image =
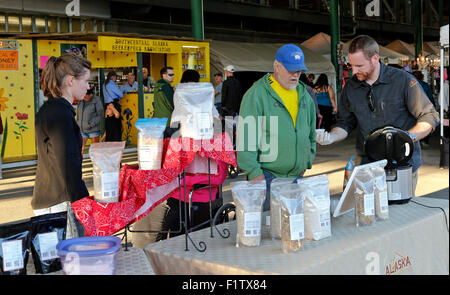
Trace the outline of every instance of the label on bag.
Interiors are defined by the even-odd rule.
[[[387,192],[380,192],[379,195],[379,199],[380,205],[379,203],[380,211],[383,213],[388,212],[388,197]]]
[[[119,172],[107,172],[101,174],[102,186],[102,199],[106,201],[111,200],[113,200],[118,197],[119,191]]]
[[[330,212],[328,211],[324,212],[326,213],[321,213],[320,216],[320,224],[321,228],[325,228],[329,227],[330,223]]]
[[[201,136],[209,134],[211,129],[211,123],[210,114],[208,113],[198,113],[196,117],[199,131]]]
[[[3,261],[3,272],[18,270],[24,268],[24,263],[22,254],[23,254],[22,240],[15,240],[13,241],[3,242],[1,245],[2,249]]]
[[[295,214],[297,215],[292,215],[289,217],[290,227],[290,234],[291,240],[296,240],[303,239],[304,237],[304,214]]]
[[[261,212],[246,212],[248,213],[244,213],[244,235],[247,236],[257,236],[261,235]]]
[[[371,216],[375,214],[375,210],[374,206],[375,204],[374,197],[374,193],[370,194],[365,194],[364,197],[364,215],[367,216]]]
[[[39,244],[41,261],[44,261],[53,259],[58,258],[56,246],[57,245],[59,241],[58,239],[57,232],[48,232],[50,233],[39,234],[37,235]]]

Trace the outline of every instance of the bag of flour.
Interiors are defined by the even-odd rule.
[[[269,218],[270,233],[272,240],[277,239],[281,239],[281,204],[279,198],[278,199],[279,194],[277,193],[274,194],[273,191],[274,189],[278,192],[279,186],[283,186],[287,184],[292,184],[296,178],[276,178],[271,182],[270,203],[270,218]]]
[[[140,170],[157,170],[161,169],[161,165],[163,149],[164,131],[165,130],[168,118],[140,118],[136,121],[135,126],[138,131],[138,161]]]
[[[375,200],[375,212],[377,220],[385,220],[389,218],[389,209],[388,202],[387,187],[385,169],[379,166],[371,167],[371,171],[373,175]]]
[[[303,247],[303,241],[305,237],[304,226],[304,199],[301,195],[301,190],[298,184],[290,183],[281,186],[271,187],[271,192],[273,189],[273,194],[280,200],[281,210],[281,247],[285,253],[300,251]]]
[[[106,203],[119,202],[119,180],[120,166],[123,150],[125,146],[125,141],[121,142],[107,142],[93,143],[89,149],[89,154],[93,164],[94,197],[96,201]]]
[[[259,246],[261,241],[262,208],[266,194],[266,182],[265,181],[243,181],[233,182],[230,184],[233,198],[236,208],[237,233],[236,240],[236,247],[243,246]]]
[[[331,236],[330,204],[330,197],[328,177],[324,175],[314,177],[304,178],[298,181],[298,185],[300,186],[302,195],[305,199],[304,209],[305,221],[305,235],[307,240],[314,240],[316,241]]]
[[[374,224],[375,220],[375,205],[374,184],[374,180],[370,168],[359,170],[354,180],[355,186],[355,214],[356,226],[365,226]]]
[[[202,82],[200,83],[182,83],[178,84],[174,93],[174,110],[171,119],[171,125],[176,122],[181,122],[180,133],[182,137],[189,137],[197,140],[206,139],[212,139],[214,134],[213,121],[213,109],[217,114],[217,111],[214,106],[214,89],[211,83]]]

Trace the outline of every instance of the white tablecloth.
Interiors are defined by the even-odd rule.
[[[245,274],[355,274],[449,274],[449,236],[446,225],[444,214],[441,210],[428,208],[410,202],[403,205],[390,205],[389,220],[376,222],[373,226],[356,228],[354,220],[354,213],[351,212],[337,218],[332,218],[332,236],[323,240],[305,242],[304,249],[299,252],[287,254],[283,253],[280,240],[273,240],[269,238],[267,230],[263,229],[263,238],[259,247],[236,247],[236,221],[218,226],[228,228],[232,234],[225,240],[214,229],[214,237],[210,238],[210,228],[189,234],[196,243],[203,241],[207,244],[206,252],[198,252],[189,241],[189,251],[185,251],[185,235],[179,236],[160,242],[147,245],[145,250],[156,274],[182,274],[186,275],[197,274],[232,275]],[[448,216],[449,201],[422,197],[414,200],[423,204],[442,207]]]

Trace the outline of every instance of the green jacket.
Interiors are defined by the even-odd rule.
[[[155,85],[154,96],[154,117],[161,118],[168,118],[167,126],[170,126],[171,116],[174,109],[174,105],[173,100],[174,91],[171,85],[164,79],[160,79]]]
[[[270,172],[276,177],[286,178],[297,177],[303,170],[310,169],[316,153],[316,142],[315,138],[316,114],[313,100],[307,91],[305,83],[300,82],[297,88],[299,99],[299,110],[295,127],[291,116],[282,100],[269,84],[269,73],[255,83],[245,94],[241,104],[237,130],[237,162],[239,167],[245,171],[250,180],[263,174],[263,170]],[[262,120],[263,116],[267,120]]]

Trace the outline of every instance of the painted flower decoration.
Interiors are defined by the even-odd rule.
[[[0,111],[4,111],[7,107],[6,105],[6,101],[10,100],[9,99],[5,97],[3,97],[4,89],[5,88],[1,88],[0,91]]]
[[[20,113],[18,112],[15,114],[18,120],[27,120],[28,118],[28,114],[24,113]]]

